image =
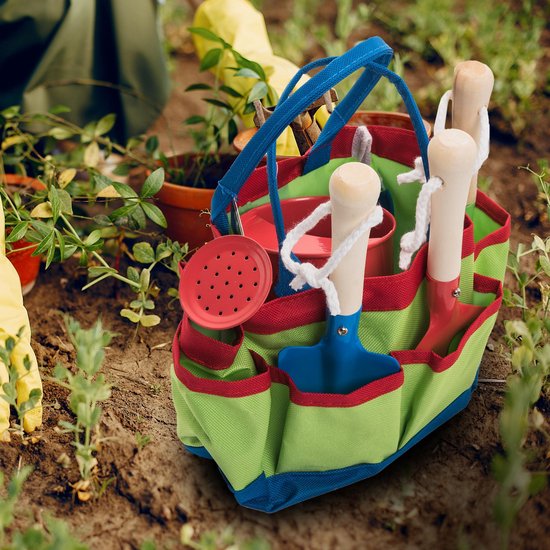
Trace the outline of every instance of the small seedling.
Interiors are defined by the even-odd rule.
[[[142,434],[138,431],[135,435],[136,443],[139,451],[143,450],[152,440],[151,436],[150,436],[146,434]]]
[[[76,495],[80,501],[87,501],[93,496],[99,496],[99,485],[97,479],[97,462],[96,453],[102,440],[99,429],[102,411],[101,403],[111,396],[111,386],[100,371],[104,357],[104,349],[111,341],[113,334],[103,328],[101,321],[97,321],[90,329],[83,329],[77,321],[66,316],[65,322],[69,337],[76,350],[76,374],[60,364],[55,367],[54,374],[57,383],[69,390],[69,406],[75,417],[74,423],[60,420],[59,424],[65,431],[74,435],[75,455],[81,479],[72,485]]]
[[[48,516],[44,516],[44,526],[36,524],[24,529],[13,527],[20,496],[25,482],[32,471],[32,467],[25,466],[16,471],[5,488],[4,472],[0,471],[0,498],[0,549],[5,550],[88,550],[87,546],[81,543],[71,535],[69,527],[64,521]]]
[[[180,541],[184,546],[197,550],[218,550],[222,549],[233,550],[270,550],[271,546],[265,539],[258,537],[241,542],[236,540],[232,526],[227,527],[220,533],[209,531],[205,532],[196,541],[194,537],[195,533],[193,528],[189,523],[182,526],[180,533]]]
[[[509,348],[509,357],[513,373],[508,379],[504,405],[499,418],[500,435],[504,452],[493,459],[493,469],[499,486],[495,501],[495,519],[502,529],[503,547],[508,548],[510,534],[518,513],[530,497],[540,491],[546,484],[547,473],[531,471],[528,467],[534,456],[525,447],[530,431],[538,431],[548,447],[550,437],[547,422],[536,406],[542,393],[547,395],[550,375],[550,319],[548,315],[550,308],[550,237],[544,239],[534,234],[531,248],[527,249],[520,243],[515,253],[510,254],[508,267],[514,278],[518,291],[505,290],[505,302],[510,307],[518,308],[521,312],[521,319],[505,321],[506,337]],[[529,276],[524,266],[524,258],[535,255],[535,273]],[[548,184],[539,173],[542,189],[548,191]],[[546,192],[546,205],[550,208],[550,201]]]

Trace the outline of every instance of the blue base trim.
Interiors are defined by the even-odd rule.
[[[202,458],[206,458],[212,460],[213,460],[212,456],[210,454],[207,450],[207,449],[203,447],[199,447],[184,445],[185,449],[191,453],[192,454]]]
[[[264,512],[272,513],[306,500],[343,487],[376,475],[408,450],[467,406],[477,385],[477,373],[473,385],[456,399],[412,438],[408,443],[384,461],[374,464],[362,464],[345,468],[320,472],[294,472],[278,474],[268,477],[263,474],[257,478],[242,490],[236,491],[228,484],[240,505]],[[202,447],[186,447],[189,451],[201,457],[211,458],[210,454]]]

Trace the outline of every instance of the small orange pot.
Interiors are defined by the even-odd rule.
[[[40,256],[31,256],[38,246],[25,240],[20,240],[10,244],[12,249],[7,255],[7,257],[15,268],[20,278],[23,296],[31,291],[35,284],[39,272],[41,259]],[[37,191],[46,189],[45,185],[37,179],[15,174],[4,174],[3,181],[7,186],[20,187],[29,187]]]
[[[357,111],[352,117],[349,124],[353,126],[358,126],[363,125],[367,126],[371,125],[395,127],[411,130],[414,130],[409,114],[396,112],[372,111]],[[423,122],[427,132],[428,136],[431,136],[432,128],[430,123],[423,119]]]
[[[188,243],[190,251],[197,248],[213,238],[210,226],[210,217],[209,213],[214,189],[177,184],[165,181],[157,195],[158,205],[165,216],[167,221],[166,233],[168,237],[181,243]],[[199,155],[187,154],[182,154],[169,159],[170,167],[174,167],[189,165],[189,159],[196,159]],[[234,159],[232,155],[221,155],[221,160],[218,168],[220,173],[213,176],[215,182],[219,181]]]

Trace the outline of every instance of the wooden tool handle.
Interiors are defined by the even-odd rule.
[[[474,140],[479,148],[480,121],[479,112],[483,106],[488,107],[494,84],[494,76],[489,66],[477,61],[464,61],[457,65],[454,72],[452,114],[452,127],[467,132]],[[468,199],[468,204],[474,204],[477,190],[477,172],[475,172],[470,183]]]
[[[444,184],[432,195],[430,229],[427,270],[431,278],[443,282],[450,282],[459,276],[461,257],[464,216],[469,187],[470,177],[474,168],[477,155],[477,147],[472,137],[462,130],[448,129],[440,132],[431,140],[427,150],[431,176],[442,178]]]
[[[329,187],[332,206],[332,249],[333,253],[355,228],[369,216],[375,207],[379,197],[381,185],[379,176],[370,166],[357,162],[351,162],[337,168],[333,173],[330,180]],[[370,231],[366,231],[358,240],[347,254],[341,261],[330,277],[336,287],[341,307],[341,315],[350,315],[355,313],[361,308],[362,300],[364,274],[368,242]]]

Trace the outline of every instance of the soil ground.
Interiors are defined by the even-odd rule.
[[[499,548],[499,533],[491,514],[497,484],[491,474],[491,459],[499,451],[498,416],[503,400],[503,384],[481,382],[468,408],[423,441],[378,476],[270,516],[238,507],[213,463],[187,454],[178,440],[170,390],[171,340],[181,314],[178,303],[162,302],[163,320],[157,328],[143,330],[134,338],[134,328],[117,314],[133,296],[108,284],[81,293],[85,275],[70,263],[43,271],[36,287],[25,299],[33,329],[33,345],[43,371],[45,408],[44,422],[39,443],[25,447],[13,444],[0,447],[0,468],[9,473],[20,461],[35,468],[24,489],[22,511],[38,521],[47,513],[68,521],[74,534],[94,549],[138,549],[145,540],[154,540],[160,548],[176,547],[180,527],[188,521],[199,533],[232,525],[239,541],[257,535],[266,538],[275,549],[432,548]],[[101,432],[107,439],[99,453],[100,479],[113,479],[101,500],[85,503],[76,503],[68,483],[79,478],[75,466],[65,470],[55,461],[63,452],[72,457],[71,439],[55,430],[59,420],[69,417],[66,393],[47,379],[56,363],[74,364],[74,351],[68,342],[61,314],[68,313],[88,327],[100,312],[105,326],[118,334],[108,350],[104,370],[113,387],[112,397],[105,403]],[[549,100],[547,96],[528,140],[520,144],[497,136],[482,172],[493,179],[488,194],[513,213],[512,244],[531,241],[530,232],[548,235],[548,225],[541,222],[533,207],[536,191],[527,173],[516,168],[548,156]],[[550,491],[548,487],[524,505],[514,529],[510,547],[535,550],[547,548],[550,537]],[[166,144],[168,133],[165,121],[181,121],[197,109],[181,92],[187,84],[196,80],[197,62],[191,57],[178,57],[173,95],[157,128]],[[481,364],[480,379],[505,379],[510,367],[501,355],[502,320],[512,314],[503,308]],[[138,451],[135,432],[149,435],[153,442]],[[167,273],[159,283],[165,287],[176,285]],[[185,148],[186,142],[179,137],[175,125],[176,147]]]

